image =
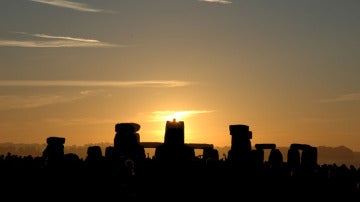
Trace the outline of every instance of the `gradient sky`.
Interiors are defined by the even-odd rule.
[[[66,137],[65,145],[80,145],[102,142],[113,142],[115,124],[122,122],[138,122],[141,126],[139,133],[141,142],[163,142],[166,118],[176,112],[184,116],[177,118],[185,122],[185,143],[206,143],[222,146],[230,145],[229,124],[247,124],[253,133],[252,143],[274,143],[278,146],[288,146],[292,143],[301,143],[316,146],[345,146],[360,152],[360,1],[356,0],[228,0],[8,0],[0,0],[0,142],[27,143],[45,143],[48,136]]]

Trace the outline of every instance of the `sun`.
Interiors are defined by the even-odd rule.
[[[167,115],[164,117],[166,121],[175,121],[173,120],[179,121],[183,120],[183,118],[187,116],[190,113],[187,111],[179,111],[177,112],[172,113],[174,114],[168,115]]]

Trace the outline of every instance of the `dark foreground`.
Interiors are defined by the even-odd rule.
[[[64,154],[65,137],[47,137],[47,145],[41,157],[20,157],[9,155],[0,159],[1,185],[1,196],[8,201],[12,200],[17,201],[23,200],[32,201],[131,201],[212,201],[216,200],[225,201],[298,201],[321,200],[360,201],[360,170],[353,166],[317,165],[317,148],[306,144],[292,144],[289,149],[286,163],[275,144],[255,144],[255,150],[251,145],[252,133],[247,125],[229,125],[232,138],[230,151],[225,159],[219,159],[218,151],[210,145],[204,145],[202,158],[195,156],[193,144],[184,144],[184,122],[167,121],[164,142],[156,146],[154,158],[145,157],[145,151],[137,132],[140,128],[140,124],[132,123],[120,123],[115,125],[114,146],[107,147],[103,156],[100,146],[93,146],[88,148],[88,154],[85,160],[80,159],[76,154]],[[264,149],[271,149],[268,160],[264,159]]]
[[[129,201],[152,200],[200,201],[227,200],[237,201],[254,200],[275,200],[286,201],[318,199],[349,199],[353,200],[360,199],[359,178],[359,170],[342,166],[330,165],[319,166],[310,170],[304,168],[290,169],[286,163],[277,166],[265,164],[250,167],[234,164],[225,160],[214,161],[170,162],[161,162],[149,159],[139,162],[131,162],[116,164],[112,162],[100,161],[89,164],[80,161],[60,164],[56,166],[49,166],[37,165],[35,159],[31,162],[19,164],[3,164],[1,168],[1,196],[8,200],[45,200],[49,201],[56,200],[66,201],[73,200]]]

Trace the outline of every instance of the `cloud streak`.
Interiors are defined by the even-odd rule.
[[[159,80],[131,81],[76,81],[54,80],[43,81],[37,80],[0,80],[0,88],[3,87],[120,87],[129,88],[142,87],[163,88],[180,87],[189,85],[192,83],[186,81],[166,80],[161,81]],[[95,96],[102,92],[97,90],[84,90],[74,95],[57,94],[35,95],[0,95],[0,110],[23,109],[27,109],[36,108],[44,106],[65,103],[73,102],[90,96]],[[186,114],[206,113],[204,111],[186,111]],[[157,114],[161,114],[161,112],[157,112]]]
[[[40,95],[32,96],[34,95],[29,96],[23,95],[24,96],[16,95],[2,95],[4,96],[0,96],[0,110],[21,109],[28,109],[41,107],[43,106],[57,104],[62,103],[66,103],[81,99],[82,98],[86,96],[86,95],[69,96],[59,95]]]
[[[100,41],[92,39],[76,38],[72,37],[60,36],[54,36],[43,34],[34,34],[31,36],[35,36],[40,38],[53,39],[59,39],[72,41],[87,42],[92,43],[96,43],[100,42]]]
[[[17,47],[40,48],[52,48],[73,47],[127,47],[124,45],[120,45],[103,42],[99,41],[99,40],[83,38],[78,38],[66,36],[54,36],[43,34],[29,34],[25,32],[14,32],[16,33],[25,35],[33,37],[35,37],[42,40],[2,40],[0,38],[0,46],[9,47]]]
[[[9,95],[0,95],[0,110],[24,109],[38,108],[45,106],[72,102],[92,96],[96,96],[105,92],[101,90],[84,90],[86,91],[81,91],[75,94],[55,93],[49,94],[27,95],[15,95],[17,94]]]
[[[345,102],[356,101],[360,101],[360,93],[348,93],[350,94],[346,94],[340,95],[337,97],[329,99],[323,100],[321,101],[324,102]]]
[[[133,81],[79,81],[73,80],[75,81],[59,80],[0,80],[0,87],[179,87],[186,86],[191,84],[190,82],[173,80],[155,80]]]
[[[223,0],[197,0],[201,2],[216,3],[227,4],[231,4],[232,2],[231,1]]]
[[[98,9],[94,8],[91,7],[86,4],[82,3],[74,2],[66,0],[31,0],[29,1],[40,3],[58,7],[66,8],[78,11],[85,12],[92,12],[96,13],[103,12],[109,12],[102,9]]]
[[[95,43],[83,42],[79,42],[62,40],[52,41],[47,42],[39,41],[26,41],[6,40],[0,40],[0,46],[9,47],[15,47],[36,48],[52,48],[73,47],[117,47],[116,45],[105,43],[99,42]]]

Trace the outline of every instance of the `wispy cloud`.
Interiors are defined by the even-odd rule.
[[[192,83],[184,81],[168,80],[163,80],[129,81],[76,81],[54,80],[50,80],[46,81],[42,80],[0,80],[0,87],[88,87],[122,87],[126,88],[141,87],[163,88],[178,87],[186,86]],[[91,96],[100,95],[98,94],[104,91],[100,90],[81,90],[78,94],[72,95],[60,93],[49,94],[43,95],[0,95],[0,110],[19,109],[24,109],[35,108],[44,106],[71,102]]]
[[[32,35],[40,38],[55,39],[60,39],[73,41],[86,42],[95,43],[99,42],[98,40],[90,39],[78,38],[62,36],[54,36],[43,34],[34,34]]]
[[[231,1],[223,0],[197,0],[203,2],[215,3],[228,4],[233,3]]]
[[[155,80],[133,81],[83,81],[51,80],[0,80],[0,87],[12,86],[15,87],[49,87],[54,86],[61,87],[59,86],[82,87],[180,87],[190,85],[191,83],[186,81],[168,80]]]
[[[21,34],[33,37],[35,37],[43,40],[1,40],[0,38],[0,46],[13,47],[19,47],[42,48],[51,48],[72,47],[127,47],[124,45],[120,45],[103,42],[99,41],[99,40],[83,38],[78,38],[66,36],[54,36],[43,34],[29,34],[25,32],[15,32],[13,33]]]
[[[53,6],[59,7],[66,8],[78,11],[85,12],[113,12],[111,11],[105,11],[107,10],[93,8],[84,3],[74,2],[66,0],[30,0],[30,1],[39,3],[46,4]]]
[[[13,47],[18,47],[39,48],[52,48],[73,47],[116,47],[116,45],[114,45],[106,43],[99,42],[97,43],[79,42],[62,40],[45,42],[41,41],[26,41],[6,40],[0,40],[0,46]]]
[[[0,96],[0,110],[19,109],[25,109],[36,108],[48,105],[71,102],[82,98],[85,95],[70,96],[70,97],[62,95],[55,95],[51,94],[53,95],[40,95],[32,96],[34,95],[29,96],[23,95],[4,95]]]
[[[35,108],[51,105],[65,103],[73,102],[87,97],[94,96],[101,94],[105,91],[102,90],[85,90],[74,94],[56,93],[47,94],[31,95],[19,95],[15,94],[7,95],[0,95],[0,110],[22,109],[26,109]]]
[[[356,101],[360,101],[360,93],[348,93],[350,94],[345,94],[337,96],[338,97],[322,100],[320,101],[322,102],[343,102]]]

